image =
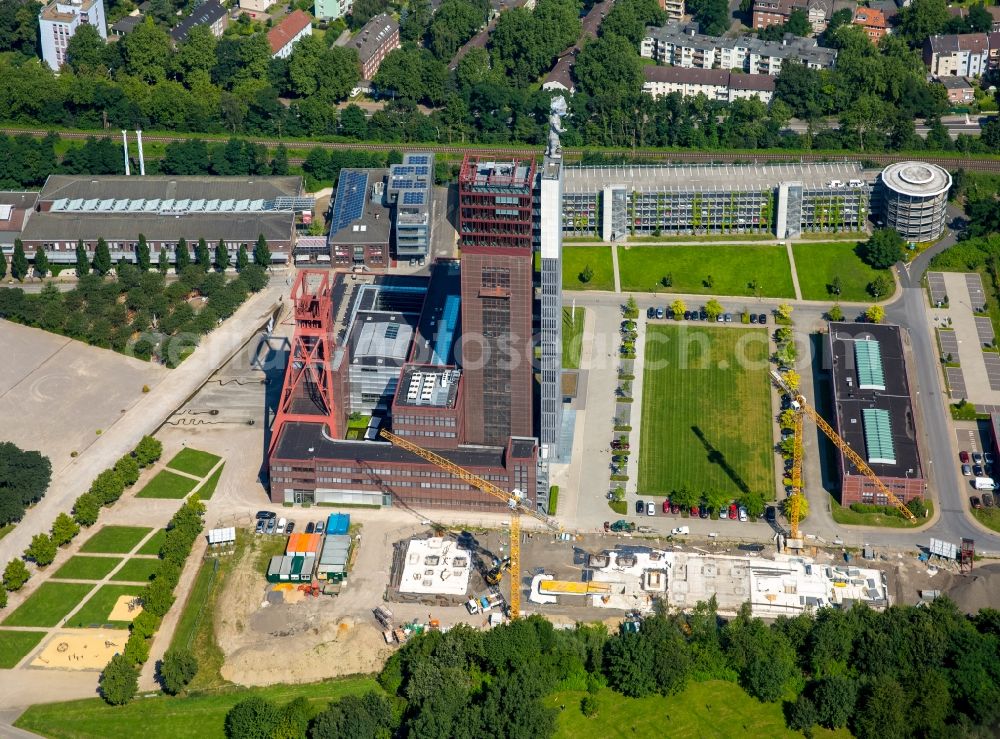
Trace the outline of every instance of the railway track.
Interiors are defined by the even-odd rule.
[[[613,148],[594,150],[566,147],[564,154],[568,160],[578,161],[589,151],[596,151],[608,157],[623,156],[659,162],[694,163],[756,163],[798,161],[807,162],[857,160],[867,160],[883,166],[896,162],[916,158],[908,155],[885,153],[823,154],[767,152],[712,152]],[[541,155],[541,148],[517,147],[487,147],[395,142],[390,144],[354,142],[306,142],[250,137],[243,139],[270,147],[283,143],[290,151],[311,149],[317,147],[331,150],[386,151],[408,148],[417,148],[444,154],[462,155],[469,150],[504,157],[536,157]],[[948,156],[933,156],[926,153],[918,157],[938,164],[950,170],[962,169],[989,172],[1000,172],[1000,159],[979,159]],[[46,136],[51,132],[41,129],[24,129],[0,128],[0,133],[8,135],[27,135],[40,138]],[[162,135],[144,135],[143,142],[166,143],[188,140],[192,137]],[[91,136],[100,135],[114,136],[111,131],[99,132],[58,132],[61,138],[83,140]],[[305,157],[289,157],[290,164],[301,165]]]

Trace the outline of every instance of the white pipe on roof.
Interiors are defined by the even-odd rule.
[[[143,149],[142,142],[142,130],[135,130],[136,135],[138,147],[139,162],[140,170],[140,176],[145,176],[144,161]]]
[[[123,138],[123,149],[124,155],[125,175],[130,177],[130,169],[128,148],[127,139],[127,130],[121,130]]]

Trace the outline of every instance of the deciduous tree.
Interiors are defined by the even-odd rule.
[[[867,320],[872,323],[880,323],[884,320],[885,314],[885,309],[880,305],[874,305],[867,308],[865,315]]]
[[[20,590],[30,577],[29,571],[21,559],[14,559],[9,561],[3,572],[3,586],[8,591],[16,591]]]
[[[198,663],[194,654],[190,650],[179,648],[171,648],[165,654],[159,665],[159,677],[164,689],[168,694],[175,695],[181,692],[197,674],[198,668]]]
[[[124,705],[134,698],[138,690],[138,684],[139,670],[122,652],[114,655],[101,674],[99,685],[101,694],[105,701],[112,705]]]
[[[99,516],[101,505],[101,501],[94,495],[89,492],[78,497],[74,503],[73,512],[74,520],[83,526],[88,527],[93,525],[97,520]]]
[[[863,246],[862,253],[864,260],[875,269],[887,269],[904,257],[905,242],[901,235],[895,230],[890,228],[877,229]]]
[[[57,517],[53,523],[51,530],[51,537],[57,546],[64,546],[70,543],[80,531],[80,526],[73,518],[63,511]]]

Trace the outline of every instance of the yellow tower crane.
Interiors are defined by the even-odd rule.
[[[789,546],[793,548],[801,548],[802,542],[798,524],[801,489],[802,485],[801,476],[803,433],[803,416],[808,415],[820,429],[854,465],[859,472],[867,477],[886,498],[893,505],[911,522],[916,522],[916,517],[882,482],[861,456],[856,453],[822,417],[818,412],[807,403],[805,397],[789,384],[784,377],[772,370],[771,375],[777,387],[790,395],[793,399],[793,406],[796,410],[795,434],[793,452],[792,483],[793,491],[791,497],[789,516],[791,531]]]
[[[522,514],[532,516],[553,530],[560,532],[561,528],[555,520],[524,505],[523,494],[518,491],[509,492],[455,464],[446,458],[398,436],[386,430],[381,430],[380,435],[395,445],[404,449],[445,470],[474,487],[506,503],[511,512],[510,525],[510,561],[509,566],[511,579],[510,598],[510,619],[517,619],[520,614],[520,519]]]

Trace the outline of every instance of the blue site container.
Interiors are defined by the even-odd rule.
[[[350,524],[350,518],[349,514],[337,513],[329,516],[327,521],[326,532],[327,535],[344,535],[348,533]]]

